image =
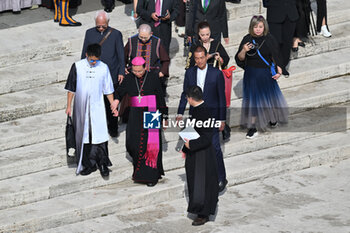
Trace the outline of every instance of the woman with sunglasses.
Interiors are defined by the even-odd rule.
[[[249,34],[246,35],[241,42],[237,54],[236,52],[235,58],[237,65],[244,69],[243,86],[243,94],[241,116],[241,126],[248,129],[246,136],[249,139],[256,137],[259,129],[263,131],[269,126],[273,128],[277,126],[277,123],[287,123],[288,117],[288,113],[287,104],[278,85],[277,80],[281,75],[282,69],[281,70],[282,62],[279,53],[279,47],[277,42],[273,36],[269,32],[268,25],[263,16],[253,16],[250,22],[249,29]],[[276,66],[277,70],[272,74],[271,66],[273,61]]]
[[[190,51],[187,60],[186,69],[195,65],[194,56],[193,58],[193,53],[195,49],[198,45],[201,45],[206,48],[208,55],[207,54],[208,59],[207,63],[212,66],[217,67],[221,66],[222,68],[226,67],[230,59],[230,58],[220,41],[211,38],[211,31],[210,26],[208,22],[204,21],[205,22],[200,22],[198,25],[198,36],[199,40],[194,40],[194,41],[190,49]]]

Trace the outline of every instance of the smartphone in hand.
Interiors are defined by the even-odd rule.
[[[160,15],[156,17],[160,18],[165,18],[168,14],[168,10],[165,15]]]

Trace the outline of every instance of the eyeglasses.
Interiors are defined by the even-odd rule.
[[[141,40],[143,40],[148,41],[150,38],[150,36],[140,36],[139,34],[138,38]]]
[[[107,29],[108,26],[101,25],[97,25],[96,27],[97,29],[104,28],[102,29]]]

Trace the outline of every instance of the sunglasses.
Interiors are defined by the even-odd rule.
[[[91,63],[97,62],[96,63],[101,61],[99,60],[94,60],[92,59],[88,61]]]
[[[107,26],[101,26],[100,25],[96,26],[97,29],[104,28],[102,29],[107,29]]]
[[[260,15],[259,16],[255,15],[251,18],[258,19],[259,20],[264,19],[264,17]]]

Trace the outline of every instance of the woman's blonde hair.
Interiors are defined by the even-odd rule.
[[[256,36],[254,32],[254,28],[258,23],[262,22],[264,26],[264,30],[263,35],[266,36],[268,34],[269,30],[269,28],[267,22],[263,16],[261,15],[254,15],[251,20],[250,22],[249,29],[249,34],[252,36]]]

